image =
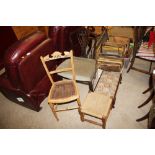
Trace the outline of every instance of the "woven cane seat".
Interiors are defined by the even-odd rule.
[[[63,80],[65,81],[60,81],[55,83],[52,87],[50,92],[49,99],[54,101],[55,100],[63,99],[71,97],[73,97],[77,98],[76,88],[74,82],[71,80]]]
[[[101,93],[109,96],[113,98],[115,97],[115,92],[116,94],[117,89],[120,79],[121,73],[119,72],[113,72],[103,71],[103,72],[96,87],[95,92],[97,93]]]
[[[110,110],[111,108],[112,103],[112,99],[108,96],[103,94],[98,93],[94,93],[92,92],[88,94],[81,108],[81,112],[82,112],[89,115],[102,119],[103,118],[107,118]]]

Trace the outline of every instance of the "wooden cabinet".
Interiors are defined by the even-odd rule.
[[[39,30],[45,32],[47,34],[48,27],[46,26],[12,26],[12,28],[15,34],[19,41],[19,39],[21,39],[26,36],[30,34]]]

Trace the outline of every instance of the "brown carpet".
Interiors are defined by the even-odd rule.
[[[0,93],[0,128],[27,128],[25,129],[34,128],[47,128],[56,129],[61,128],[65,129],[70,128],[75,129],[73,128],[81,129],[79,128],[88,129],[101,129],[101,127],[91,124],[87,122],[81,122],[78,112],[75,110],[64,112],[58,113],[58,116],[61,120],[57,122],[52,113],[47,103],[47,98],[41,103],[42,109],[39,113],[28,109],[10,101],[6,98]],[[147,120],[140,122],[136,122],[136,119],[145,115],[148,111],[150,107],[151,102],[145,106],[140,109],[136,107],[141,104],[149,95],[149,93],[145,94],[142,94],[143,91],[148,88],[148,82],[149,76],[145,74],[137,72],[132,70],[127,74],[125,69],[123,75],[122,83],[119,87],[116,100],[115,108],[113,108],[108,119],[106,128],[111,129],[143,129],[147,128]],[[81,98],[82,102],[86,96],[88,92],[88,85],[78,84],[80,90]],[[144,61],[138,60],[136,65],[145,68],[149,68],[149,63]]]

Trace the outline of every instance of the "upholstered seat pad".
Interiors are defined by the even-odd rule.
[[[86,98],[81,108],[81,112],[85,113],[86,114],[91,115],[98,118],[102,119],[104,116],[104,118],[108,117],[108,114],[111,107],[112,101],[112,99],[108,96],[103,94],[97,93],[92,93],[94,92],[90,93],[89,93]]]
[[[56,82],[52,87],[50,92],[51,94],[49,95],[51,100],[55,100],[62,99],[77,95],[76,90],[76,88],[74,82],[71,80],[63,80],[65,81]]]
[[[117,90],[118,85],[121,73],[119,72],[115,72],[103,71],[103,72],[96,87],[95,91],[96,93],[100,93],[111,96],[113,98],[114,98],[116,90]]]
[[[74,57],[74,63],[76,78],[76,80],[81,81],[92,81],[92,79],[95,73],[95,60],[93,59],[84,58],[78,57]],[[57,69],[69,67],[70,65],[70,60],[66,59],[65,61],[60,64],[57,68]],[[63,72],[58,74],[61,76],[69,79],[72,79],[72,74],[69,72]]]
[[[143,59],[155,61],[155,52],[153,51],[153,47],[152,46],[148,48],[148,47],[147,43],[145,43],[141,45],[139,51],[138,49],[138,53],[136,53],[136,56],[139,57],[143,58]]]

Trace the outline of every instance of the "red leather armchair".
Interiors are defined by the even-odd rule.
[[[41,103],[47,96],[51,85],[45,72],[40,60],[40,56],[43,55],[43,56],[48,54],[55,50],[52,45],[53,45],[53,43],[51,39],[47,38],[45,34],[41,32],[36,32],[23,39],[18,41],[9,48],[6,53],[4,58],[5,72],[0,77],[0,90],[6,97],[15,102],[32,109],[38,111],[40,110],[40,105]],[[54,64],[50,64],[50,67],[54,67],[56,65]]]

